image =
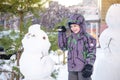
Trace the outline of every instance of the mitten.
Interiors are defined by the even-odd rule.
[[[58,31],[61,32],[66,32],[66,30],[65,26],[58,26]]]
[[[1,45],[0,47],[0,52],[3,52],[4,50],[4,49]]]
[[[83,69],[82,72],[82,76],[85,78],[87,78],[91,76],[93,71],[93,66],[90,64],[86,64]]]

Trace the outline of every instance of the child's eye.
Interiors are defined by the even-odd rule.
[[[46,38],[44,35],[43,39],[45,40]]]

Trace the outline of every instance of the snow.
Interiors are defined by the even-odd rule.
[[[1,72],[0,73],[0,80],[6,80],[10,79],[12,70],[12,67],[16,65],[15,58],[17,57],[14,55],[12,56],[11,56],[10,60],[0,60],[0,71],[2,71],[4,70],[9,72],[8,73],[4,72],[1,73]],[[4,65],[4,63],[5,63],[5,64]]]
[[[22,40],[22,43],[24,50],[21,56],[20,61],[20,70],[23,75],[24,75],[25,79],[26,80],[53,80],[51,76],[52,70],[53,72],[54,64],[55,64],[53,60],[52,60],[48,54],[49,49],[51,45],[48,38],[47,34],[42,30],[40,29],[40,25],[38,24],[33,24],[35,25],[31,25],[29,28],[28,33],[27,32]]]
[[[120,42],[120,34],[119,36],[120,28],[120,20],[119,16],[120,12],[120,4],[113,4],[113,6],[112,4],[108,10],[106,17],[106,21],[108,26],[108,28],[104,30],[101,34],[99,39],[101,47],[102,52],[98,55],[97,56],[96,61],[94,67],[94,71],[92,76],[92,80],[120,80],[120,70],[119,72],[120,64],[120,57],[119,59],[120,54],[120,50],[119,48],[120,44],[119,40]]]
[[[60,68],[59,73],[57,79],[58,80],[68,80],[68,73],[67,68],[67,64],[65,65],[61,65]]]

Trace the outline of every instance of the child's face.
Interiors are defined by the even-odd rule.
[[[80,26],[76,24],[71,24],[70,26],[72,31],[74,32],[72,33],[76,33],[80,32]]]

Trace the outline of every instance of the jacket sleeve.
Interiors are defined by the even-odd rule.
[[[87,35],[87,44],[85,46],[87,50],[86,63],[88,64],[92,64],[93,65],[96,59],[96,39],[89,35],[88,37]]]
[[[58,32],[58,45],[61,50],[66,50],[67,48],[67,40],[66,33],[64,32]]]

